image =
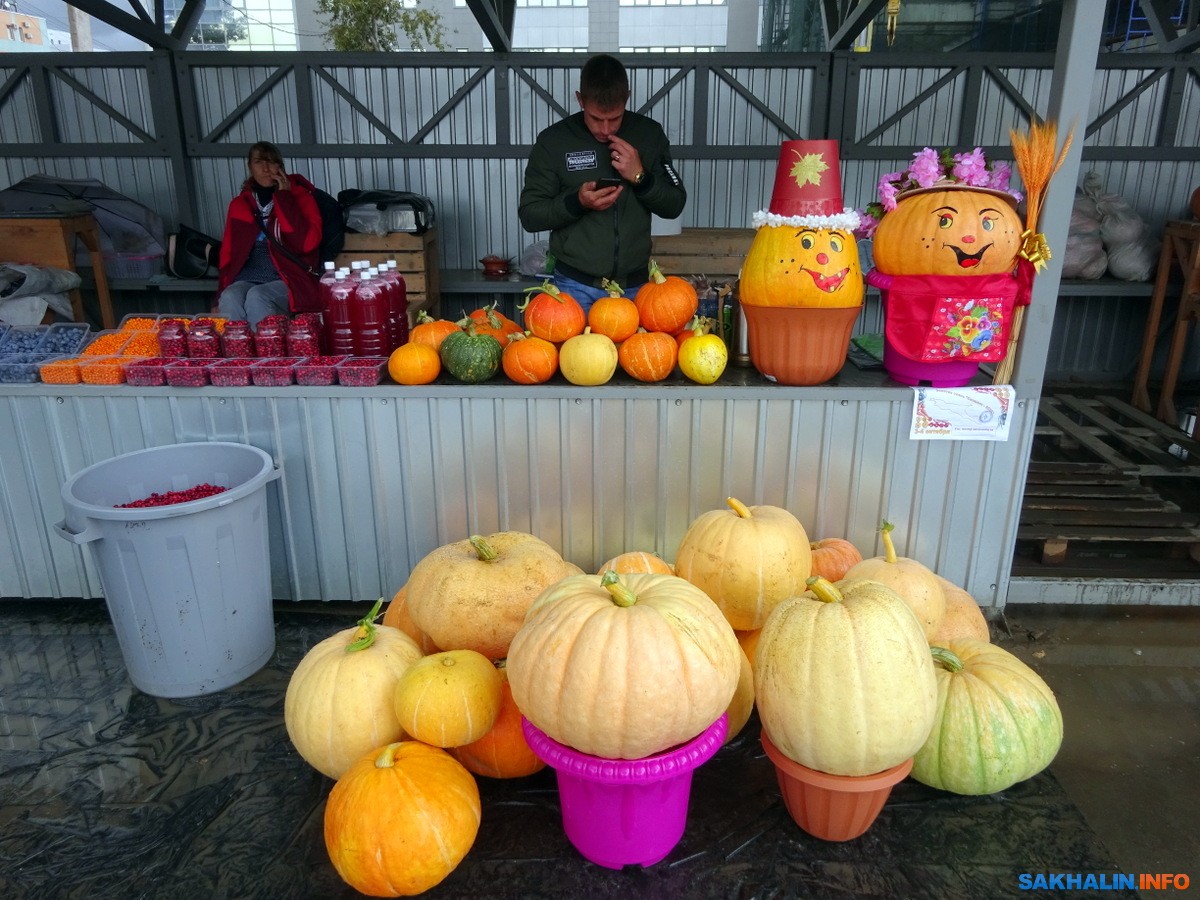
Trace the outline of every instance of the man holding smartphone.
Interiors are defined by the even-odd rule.
[[[589,59],[582,69],[576,98],[582,110],[541,131],[530,154],[519,204],[519,219],[527,232],[550,231],[549,252],[554,259],[553,276],[558,287],[576,299],[585,309],[608,292],[601,286],[605,279],[617,282],[631,298],[648,277],[651,214],[672,220],[680,215],[686,202],[686,191],[671,159],[669,142],[661,126],[651,118],[625,110],[630,96],[628,77],[622,62],[604,53]]]

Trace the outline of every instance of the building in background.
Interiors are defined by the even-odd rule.
[[[71,42],[69,33],[49,28],[46,18],[20,11],[13,0],[0,0],[0,52],[59,52],[71,50]]]

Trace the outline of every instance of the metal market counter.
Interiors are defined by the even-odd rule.
[[[55,536],[52,525],[62,520],[61,484],[85,467],[124,452],[186,441],[237,441],[260,447],[273,455],[283,474],[269,488],[272,588],[276,599],[367,601],[396,592],[417,560],[434,548],[472,533],[518,530],[535,533],[587,571],[625,549],[652,550],[671,560],[691,520],[733,496],[750,505],[781,505],[796,514],[813,538],[844,535],[869,554],[881,552],[876,531],[883,517],[896,524],[896,546],[969,590],[984,607],[1003,607],[1037,402],[1018,398],[1007,442],[909,440],[914,393],[877,371],[862,371],[848,363],[830,383],[812,388],[772,385],[750,367],[731,366],[717,385],[697,386],[677,374],[664,383],[640,384],[620,374],[604,387],[577,387],[561,380],[529,388],[498,379],[475,387],[447,381],[419,387],[142,388],[122,386],[0,385],[0,488],[10,526],[0,531],[0,597],[99,597],[102,587],[90,553]]]

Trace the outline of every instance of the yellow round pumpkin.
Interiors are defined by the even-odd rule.
[[[502,678],[490,659],[472,650],[441,651],[424,657],[412,665],[397,682],[394,701],[397,718],[408,735],[429,745],[445,748],[462,746],[482,738],[493,726],[501,710],[503,693]]]
[[[609,574],[604,576],[580,575],[566,579],[544,591],[530,608],[525,623],[513,640],[506,665],[516,705],[530,722],[555,740],[582,752],[612,759],[637,759],[663,751],[696,737],[724,713],[735,693],[740,673],[740,650],[733,632],[714,603],[698,588],[675,576],[659,574]]]
[[[723,743],[727,744],[738,736],[748,721],[754,709],[754,678],[752,665],[744,649],[740,649],[740,668],[737,686],[726,712],[728,717],[727,733]]]
[[[742,267],[739,285],[739,298],[745,305],[762,306],[844,308],[862,306],[864,296],[863,277],[856,241],[851,233],[840,229],[764,225],[757,230]]]
[[[300,661],[289,680],[284,702],[284,721],[289,738],[305,761],[330,778],[337,779],[364,753],[405,736],[392,704],[396,685],[402,675],[422,657],[421,650],[409,636],[390,626],[373,624],[382,600],[354,627],[342,630],[313,646]]]
[[[760,628],[775,605],[785,598],[803,591],[811,570],[811,552],[809,539],[803,525],[787,510],[771,505],[747,507],[735,498],[727,498],[728,509],[708,511],[696,517],[682,539],[675,560],[676,573],[701,589],[715,602],[735,629],[742,631]]]
[[[876,774],[910,759],[924,744],[935,718],[936,684],[932,661],[924,634],[912,611],[890,588],[872,581],[847,580],[834,584],[814,576],[809,591],[780,602],[763,627],[755,660],[755,698],[762,727],[773,744],[790,760],[828,774],[858,776]]]
[[[477,784],[471,774],[445,751],[414,741],[390,743],[360,757],[331,789],[324,812],[324,838],[332,865],[345,882],[363,894],[380,897],[410,896],[422,893],[443,881],[453,871],[473,846],[481,820],[481,803]]]
[[[582,334],[574,336],[563,343],[559,351],[559,372],[572,384],[583,386],[594,386],[607,383],[615,373],[618,363],[618,350],[616,344],[607,336],[591,332],[590,325]]]
[[[946,598],[939,577],[923,564],[911,558],[898,556],[891,536],[894,526],[889,522],[884,522],[881,531],[885,555],[865,559],[851,567],[845,574],[845,579],[867,579],[881,582],[894,590],[914,612],[921,623],[927,638],[935,634],[945,614]]]
[[[929,640],[930,645],[945,646],[947,642],[960,639],[974,639],[990,643],[990,629],[981,608],[970,593],[942,577],[937,576],[946,597],[946,607],[941,623]]]
[[[471,649],[492,660],[506,657],[511,640],[523,622],[527,609],[545,588],[570,575],[582,573],[580,568],[562,558],[549,544],[526,532],[506,531],[483,536],[477,535],[436,548],[419,561],[408,577],[406,606],[413,621],[440,649]]]
[[[728,362],[728,349],[724,341],[718,335],[709,333],[696,335],[683,341],[678,351],[678,364],[680,371],[690,380],[703,386],[716,382],[726,369]]]
[[[968,187],[942,187],[914,192],[899,199],[895,208],[883,216],[874,235],[872,248],[875,267],[881,272],[893,275],[980,275],[1009,272],[1015,267],[1024,226],[1010,196]]]
[[[977,795],[996,793],[1045,769],[1058,753],[1063,737],[1063,719],[1053,692],[1038,674],[1009,651],[982,641],[964,639],[950,641],[946,648],[931,648],[936,661],[937,713],[928,738],[914,759],[912,778],[933,787],[960,794]]]

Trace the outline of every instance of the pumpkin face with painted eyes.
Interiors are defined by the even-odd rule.
[[[856,242],[851,234],[845,230],[788,226],[763,226],[758,229],[742,267],[739,287],[741,303],[756,306],[844,308],[860,306],[863,299],[863,279]]]
[[[1015,265],[1024,226],[1014,206],[1008,200],[987,192],[965,189],[917,192],[900,200],[895,209],[884,215],[874,235],[873,256],[877,270],[890,275],[978,275],[1010,272]]]

